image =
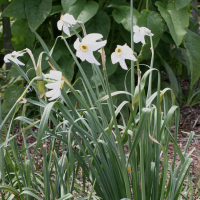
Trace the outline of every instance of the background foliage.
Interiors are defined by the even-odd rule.
[[[108,42],[106,53],[108,61],[107,67],[109,79],[113,90],[125,90],[124,79],[127,73],[118,67],[111,64],[110,55],[115,49],[116,45],[126,43],[130,46],[130,33],[131,29],[130,22],[130,0],[31,0],[15,0],[9,1],[5,0],[1,0],[0,4],[9,4],[2,14],[2,17],[11,17],[12,42],[14,50],[18,51],[27,48],[32,50],[36,61],[39,55],[43,50],[35,36],[32,30],[36,30],[43,39],[49,48],[53,46],[56,37],[61,34],[57,28],[57,22],[62,14],[68,13],[73,15],[76,19],[85,23],[87,33],[92,33],[96,32],[101,33]],[[153,40],[155,51],[155,63],[154,67],[168,74],[169,83],[164,83],[163,87],[167,85],[172,88],[180,104],[184,101],[178,77],[185,78],[190,77],[190,87],[187,91],[191,98],[195,86],[200,76],[200,69],[199,65],[200,61],[199,53],[200,47],[200,36],[196,33],[198,30],[198,20],[193,18],[191,11],[191,0],[161,0],[157,1],[153,0],[149,1],[139,0],[134,0],[134,8],[133,23],[139,26],[144,26],[150,29],[154,33]],[[85,91],[79,78],[81,77],[80,73],[69,53],[64,47],[63,42],[58,41],[53,52],[53,58],[59,65],[68,79],[75,84],[75,88]],[[135,44],[135,50],[138,54],[140,63],[146,64],[150,64],[150,41],[148,40],[141,50],[141,44]],[[22,68],[29,77],[34,77],[33,66],[30,57],[26,56],[22,60],[26,65]],[[15,79],[14,83],[16,88],[23,83],[13,66],[9,72],[8,76]],[[82,66],[91,84],[95,86],[94,77],[87,63],[83,62]],[[15,95],[9,103],[4,101],[3,106],[3,112],[5,115],[15,101],[17,97]],[[49,71],[50,67],[43,56],[42,67],[44,72]],[[69,42],[72,46],[76,36],[69,38]],[[79,33],[82,29],[77,24],[75,28]],[[124,99],[122,97],[116,100],[118,105]],[[128,83],[131,77],[129,72],[126,79]],[[144,66],[142,70],[143,74],[148,68]],[[5,97],[9,90],[5,90]],[[126,89],[130,91],[129,84]],[[5,86],[9,88],[10,83]],[[100,59],[98,54],[95,56]]]

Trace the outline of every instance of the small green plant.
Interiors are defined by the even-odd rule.
[[[183,98],[185,101],[185,104],[189,106],[194,106],[200,103],[200,84],[199,82],[199,87],[197,88],[199,88],[195,93],[195,90],[199,81],[197,81],[197,82],[192,88],[192,89],[189,87],[187,92],[185,100],[184,98]]]

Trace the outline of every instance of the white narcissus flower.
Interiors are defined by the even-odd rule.
[[[43,77],[47,78],[55,80],[55,82],[53,83],[49,83],[44,86],[48,88],[49,89],[53,89],[50,91],[46,92],[46,97],[52,97],[48,100],[51,101],[58,98],[61,94],[61,90],[63,86],[64,82],[62,79],[61,81],[62,77],[62,73],[59,71],[50,70],[50,74],[43,75],[45,76]]]
[[[76,22],[76,21],[73,16],[67,13],[65,15],[61,15],[60,19],[57,23],[57,26],[59,30],[62,30],[63,28],[64,33],[68,35],[68,36],[72,36],[70,34],[69,27],[77,23]]]
[[[135,43],[139,43],[140,41],[144,44],[146,44],[145,41],[144,36],[145,38],[145,35],[149,36],[153,36],[154,34],[150,32],[152,31],[145,27],[139,27],[136,25],[134,26],[133,27],[134,37],[133,39]]]
[[[131,48],[126,44],[122,46],[121,45],[117,45],[117,49],[116,47],[115,52],[112,53],[111,56],[112,63],[115,64],[118,62],[119,62],[119,63],[123,69],[128,70],[127,66],[125,62],[125,59],[127,59],[135,61],[137,60],[133,54],[133,52]]]
[[[100,65],[100,64],[96,59],[93,54],[93,51],[95,51],[101,48],[106,45],[107,41],[108,40],[100,41],[102,42],[97,42],[95,41],[101,39],[104,37],[100,34],[95,33],[89,34],[83,38],[81,42],[80,41],[78,37],[74,44],[74,48],[78,51],[76,51],[76,56],[80,58],[83,62],[85,60],[89,62],[90,63],[97,64],[95,65]]]
[[[4,56],[4,59],[5,63],[9,63],[10,61],[10,60],[17,64],[18,65],[23,65],[24,67],[25,64],[18,60],[17,57],[22,56],[27,52],[21,52],[23,51],[18,52],[14,51],[13,52]]]

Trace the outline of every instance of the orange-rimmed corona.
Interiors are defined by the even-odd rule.
[[[122,49],[119,47],[118,46],[115,50],[115,52],[118,56],[122,55]]]
[[[88,46],[83,44],[80,45],[80,50],[83,52],[87,52],[88,50]]]

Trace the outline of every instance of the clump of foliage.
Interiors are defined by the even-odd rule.
[[[11,71],[15,70],[23,79],[19,79],[22,86],[26,85],[6,115],[0,115],[0,191],[3,199],[72,199],[130,199],[144,200],[149,199],[156,199],[160,200],[169,199],[177,200],[182,198],[187,199],[193,199],[193,190],[191,177],[188,170],[192,161],[186,152],[195,133],[191,132],[188,142],[182,153],[177,143],[179,119],[179,107],[175,105],[176,87],[173,91],[170,87],[161,88],[161,76],[157,66],[158,63],[162,64],[170,75],[171,84],[176,80],[174,73],[164,58],[162,52],[159,48],[160,42],[164,42],[163,37],[168,38],[178,46],[182,45],[183,40],[187,37],[186,56],[190,54],[191,41],[200,38],[194,33],[187,29],[189,21],[189,11],[183,1],[170,2],[166,1],[156,3],[156,7],[151,3],[141,1],[133,7],[133,1],[130,1],[130,5],[125,1],[93,1],[63,0],[61,7],[58,1],[53,1],[53,8],[52,1],[25,1],[14,0],[4,12],[4,16],[21,12],[22,19],[16,19],[24,23],[34,39],[33,46],[24,45],[26,49],[16,54],[7,55],[8,60],[13,66]],[[44,36],[45,32],[41,29],[40,24],[47,22],[47,27],[53,27],[53,16],[62,11],[73,15],[77,21],[76,25],[70,27],[71,38],[63,33],[54,40],[52,28],[48,29],[51,34],[50,44],[46,44],[48,36]],[[88,57],[87,61],[79,62],[81,57],[74,42],[78,39],[81,45],[88,33],[101,33],[108,43],[101,46],[100,52],[94,52],[94,60]],[[114,51],[120,57],[125,42],[132,48],[126,56],[129,71],[127,71],[118,67],[117,61],[110,56]],[[147,27],[145,40],[146,44],[133,44],[133,28],[136,24],[140,27]],[[173,163],[168,162],[168,148],[170,139],[175,147]],[[32,105],[37,111],[37,118],[27,115],[27,105]],[[38,151],[42,153],[42,170],[38,170],[40,165],[35,161],[35,156]],[[59,93],[53,101],[49,101],[46,97],[52,97],[47,88],[55,90]],[[176,21],[179,15],[186,19],[179,22],[182,29],[171,28]],[[19,134],[23,136],[22,150],[18,149],[16,138]],[[27,52],[21,60],[26,65],[17,65],[17,57],[26,52]],[[79,46],[85,56],[88,50],[89,46]],[[35,142],[29,146],[27,142],[30,136],[35,138]],[[20,129],[18,133],[14,133],[14,126],[19,123]],[[30,87],[35,91],[32,95],[26,93]],[[58,72],[63,75],[58,80],[54,71]],[[30,154],[29,149],[34,146],[34,156]],[[34,47],[39,46],[38,41],[42,47],[34,51]],[[21,9],[13,10],[11,10],[21,4]],[[95,59],[103,65],[93,64]],[[181,161],[175,160],[177,153]],[[86,189],[86,184],[90,184],[90,190]],[[174,124],[174,134],[170,133]],[[187,176],[187,185],[183,184]],[[109,28],[111,19],[113,26]],[[80,36],[82,28],[84,36]],[[75,74],[74,66],[78,68]],[[2,137],[3,130],[6,137]],[[54,76],[47,75],[51,68],[50,74]],[[116,120],[119,115],[121,120]],[[43,14],[39,13],[42,8]],[[130,60],[131,56],[136,58]],[[3,105],[6,98],[5,93]],[[102,21],[103,16],[107,16]],[[177,34],[179,30],[183,31]]]

